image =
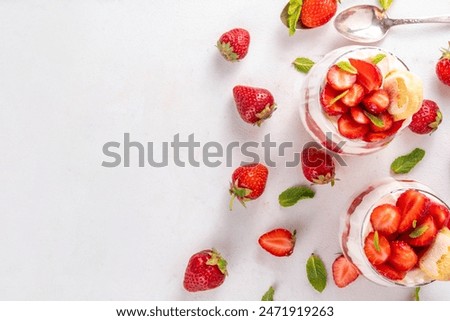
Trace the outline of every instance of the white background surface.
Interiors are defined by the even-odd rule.
[[[379,45],[397,54],[423,79],[425,96],[438,102],[444,112],[444,123],[433,136],[415,136],[407,130],[385,149],[374,155],[346,159],[349,166],[337,168],[338,181],[335,187],[317,186],[315,199],[304,201],[291,208],[279,208],[277,195],[289,186],[306,183],[299,168],[271,167],[266,192],[244,210],[237,203],[233,212],[228,211],[228,184],[233,168],[177,167],[171,162],[167,168],[138,167],[136,161],[131,167],[103,168],[102,145],[109,141],[123,142],[123,133],[128,132],[133,140],[160,145],[178,133],[184,141],[191,132],[199,142],[262,141],[268,132],[276,142],[293,141],[296,149],[290,151],[289,158],[311,139],[301,126],[298,112],[300,87],[304,78],[289,64],[299,55],[315,59],[335,48],[351,44],[338,35],[331,23],[318,29],[298,32],[291,38],[278,18],[286,0],[218,1],[107,1],[4,1],[0,2],[0,138],[2,149],[0,183],[0,300],[258,300],[271,284],[276,288],[275,300],[410,300],[413,290],[379,287],[362,278],[344,289],[338,289],[331,279],[331,265],[338,252],[338,218],[352,194],[376,178],[389,175],[389,165],[395,157],[420,146],[427,151],[426,158],[407,176],[429,185],[446,201],[450,202],[449,172],[450,88],[439,83],[434,73],[434,66],[449,38],[450,25],[397,26]],[[229,276],[221,287],[211,291],[193,294],[183,291],[182,282],[185,266],[191,254],[209,247],[216,247],[229,261]],[[259,128],[242,123],[235,110],[231,90],[236,83],[269,88],[279,105],[272,118]],[[222,59],[214,45],[224,31],[240,26],[248,29],[252,35],[249,55],[240,63],[232,64]],[[257,237],[274,227],[297,228],[298,239],[294,254],[287,258],[275,258],[258,247]],[[395,0],[389,14],[394,17],[436,16],[450,13],[449,3],[445,0],[434,1],[432,6],[417,0],[404,1]],[[329,271],[328,286],[321,295],[311,288],[306,278],[305,262],[313,251],[322,257]],[[422,300],[450,300],[450,284],[436,282],[422,289]],[[345,0],[338,11],[352,5],[377,2]],[[235,151],[233,161],[235,167],[243,158]],[[285,158],[272,156],[282,165]]]

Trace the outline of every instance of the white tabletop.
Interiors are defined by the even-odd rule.
[[[416,136],[407,130],[383,151],[363,157],[345,158],[347,165],[337,167],[338,181],[335,186],[315,186],[316,197],[289,208],[280,208],[277,198],[280,192],[290,186],[306,183],[300,168],[271,167],[266,192],[245,209],[236,204],[233,213],[228,210],[228,185],[233,168],[245,159],[235,148],[231,166],[175,166],[171,148],[168,167],[138,166],[136,149],[130,167],[105,168],[101,162],[112,160],[102,152],[103,144],[113,141],[124,143],[124,133],[129,133],[132,141],[153,142],[160,156],[162,142],[171,142],[176,134],[185,142],[191,133],[203,145],[212,140],[225,146],[231,142],[261,142],[268,133],[274,142],[293,142],[295,149],[290,149],[285,157],[272,155],[279,165],[311,139],[301,125],[299,114],[299,89],[305,77],[290,65],[297,56],[307,56],[317,60],[332,49],[352,44],[338,35],[331,23],[313,30],[301,31],[290,37],[278,17],[287,0],[210,1],[127,1],[123,0],[69,1],[58,0],[24,1],[0,1],[0,133],[2,150],[0,180],[0,300],[258,300],[271,284],[276,288],[275,300],[411,300],[413,289],[383,288],[361,278],[343,290],[334,286],[330,267],[340,249],[338,243],[338,220],[351,195],[376,178],[390,175],[389,166],[394,158],[419,146],[427,151],[425,158],[407,177],[429,185],[446,201],[450,202],[449,167],[450,151],[448,147],[450,88],[438,82],[433,68],[449,38],[450,25],[421,25],[396,27],[378,45],[395,53],[423,79],[425,97],[437,101],[444,113],[444,122],[433,136]],[[201,293],[187,293],[182,286],[184,270],[191,253],[210,247],[216,247],[229,261],[229,275],[221,288]],[[236,113],[231,90],[237,83],[266,88],[273,93],[279,108],[260,129],[243,123]],[[251,33],[249,56],[239,63],[226,63],[214,46],[220,34],[235,27],[244,27]],[[256,242],[261,234],[275,227],[297,228],[298,238],[294,254],[287,258],[276,258],[263,251]],[[427,7],[420,0],[394,1],[389,13],[393,17],[417,17],[450,14],[449,1],[440,0]],[[305,264],[312,251],[321,256],[329,272],[327,289],[321,294],[312,289],[306,277]],[[450,283],[434,282],[421,290],[422,300],[450,300]],[[378,2],[345,0],[339,7],[339,11],[351,5]],[[263,158],[263,150],[260,145],[253,150]],[[179,158],[187,160],[189,155],[184,149]],[[202,150],[197,148],[194,157],[201,159]]]

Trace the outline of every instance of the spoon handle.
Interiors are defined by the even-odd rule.
[[[450,16],[444,16],[440,17],[432,17],[428,18],[412,19],[407,19],[409,18],[403,19],[388,19],[391,21],[391,25],[411,24],[422,23],[450,23]]]

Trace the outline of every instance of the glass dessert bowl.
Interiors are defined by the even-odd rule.
[[[302,90],[302,101],[300,109],[301,118],[305,128],[316,141],[333,152],[352,155],[360,155],[374,152],[384,147],[404,128],[410,123],[413,114],[419,110],[423,99],[422,81],[415,74],[411,73],[406,65],[393,54],[381,48],[368,46],[348,46],[336,49],[327,54],[311,68],[305,80]]]
[[[370,186],[353,199],[346,213],[341,216],[340,233],[340,244],[346,258],[352,262],[366,278],[380,285],[389,286],[400,286],[415,287],[427,284],[436,280],[450,280],[450,214],[449,207],[428,187],[418,182],[409,180],[395,180],[391,178],[386,178]]]

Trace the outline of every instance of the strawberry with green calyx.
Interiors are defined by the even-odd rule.
[[[276,110],[276,106],[273,96],[267,89],[247,86],[238,85],[233,88],[233,95],[237,110],[242,120],[248,123],[259,126],[267,119],[271,117],[272,113]]]
[[[324,149],[314,145],[309,145],[303,149],[301,156],[302,166],[302,171],[306,179],[311,182],[317,184],[327,184],[329,183],[333,186],[335,182],[335,166],[334,161],[331,155],[324,151]]]
[[[413,115],[412,120],[408,127],[412,131],[417,134],[431,134],[439,128],[437,127],[441,124],[443,117],[439,107],[434,101],[430,100],[424,99],[422,103],[421,107],[418,112]]]
[[[227,274],[227,261],[214,249],[209,249],[198,252],[191,256],[185,271],[183,285],[186,290],[190,292],[195,292],[208,290],[216,288],[223,283]]]
[[[448,86],[450,86],[450,41],[449,44],[449,48],[447,49],[442,48],[441,51],[442,51],[442,55],[438,62],[437,62],[435,71],[437,76],[442,83]]]
[[[242,59],[247,55],[249,47],[250,41],[250,35],[248,31],[242,28],[236,28],[226,32],[221,36],[217,42],[217,47],[222,55],[226,60],[234,62],[238,61]]]
[[[268,170],[266,166],[260,163],[244,165],[237,168],[233,173],[229,191],[232,196],[230,202],[229,207],[232,211],[233,201],[237,198],[240,203],[246,208],[246,202],[256,199],[261,196],[264,191],[266,184],[268,176]]]
[[[337,8],[337,0],[303,0],[303,5],[301,11],[300,18],[303,25],[309,28],[313,28],[321,26],[327,23],[336,14]]]
[[[289,256],[293,253],[296,241],[296,229],[292,232],[286,229],[282,228],[277,228],[266,233],[260,236],[258,242],[262,248],[271,254],[278,257]]]

